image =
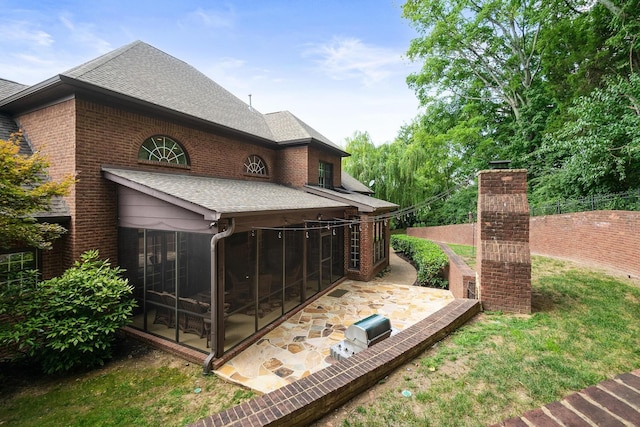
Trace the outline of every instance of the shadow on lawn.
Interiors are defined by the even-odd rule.
[[[10,398],[16,393],[32,389],[28,392],[40,395],[39,389],[47,389],[55,383],[75,377],[86,374],[97,369],[108,368],[110,364],[122,360],[142,357],[154,350],[145,344],[122,334],[118,334],[112,347],[112,358],[102,367],[90,369],[77,369],[63,373],[45,374],[41,369],[36,360],[27,358],[13,361],[0,361],[0,395],[3,400]]]

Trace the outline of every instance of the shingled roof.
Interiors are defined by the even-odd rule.
[[[380,211],[391,211],[396,210],[399,206],[393,203],[378,199],[368,195],[357,192],[345,191],[339,191],[336,189],[331,189],[308,185],[307,184],[304,188],[308,193],[313,194],[333,200],[349,204],[349,205],[358,207],[358,211],[370,213]]]
[[[328,148],[342,156],[349,155],[311,127],[287,111],[264,115],[241,100],[189,64],[141,41],[136,41],[64,72],[39,84],[29,87],[6,81],[0,81],[0,108],[15,109],[21,99],[48,91],[60,96],[54,89],[67,85],[133,102],[200,121],[257,138],[266,144],[314,143]]]
[[[288,111],[280,111],[282,112],[269,113],[264,116],[268,125],[271,129],[274,136],[275,141],[282,144],[288,144],[297,143],[303,141],[308,141],[312,139],[325,144],[338,150],[342,150],[327,138],[294,115]]]
[[[50,201],[48,210],[34,214],[34,217],[42,220],[55,221],[62,221],[68,219],[70,216],[70,211],[68,206],[61,197],[53,196]],[[12,118],[4,114],[0,113],[0,139],[4,140],[8,140],[11,134],[18,132],[19,128]],[[20,141],[20,146],[19,153],[22,155],[29,156],[33,154],[33,150],[27,140],[24,136]]]
[[[62,73],[62,76],[125,95],[195,117],[266,139],[273,140],[272,134],[262,115],[192,66],[153,47],[139,40]]]
[[[193,212],[208,214],[214,217],[230,214],[235,216],[293,210],[339,208],[349,207],[347,203],[309,194],[302,190],[273,183],[227,179],[189,175],[142,171],[108,167],[102,168],[106,178],[114,182],[185,208]]]
[[[0,100],[6,98],[27,88],[28,86],[8,80],[0,78]]]
[[[342,186],[348,191],[369,195],[371,195],[375,192],[365,185],[343,170],[341,172],[341,182]]]

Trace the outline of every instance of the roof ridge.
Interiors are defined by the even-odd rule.
[[[124,53],[141,44],[145,44],[142,40],[137,40],[128,44],[99,56],[59,74],[61,75],[73,78],[78,78],[100,67],[118,57],[124,54]],[[152,48],[153,46],[146,44]]]

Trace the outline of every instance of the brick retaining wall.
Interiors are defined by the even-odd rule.
[[[449,259],[449,263],[445,271],[445,276],[449,284],[449,289],[455,298],[464,298],[475,297],[476,293],[476,272],[469,267],[460,256],[456,254],[445,244],[438,242],[436,242],[445,253]],[[469,296],[468,289],[472,289],[473,295]]]
[[[592,211],[557,215],[530,217],[530,228],[529,245],[532,254],[561,258],[611,270],[640,279],[640,212],[626,211]],[[437,227],[407,228],[407,235],[448,243],[472,245],[473,234],[470,223]]]

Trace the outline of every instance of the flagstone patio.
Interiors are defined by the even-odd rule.
[[[386,274],[370,282],[362,282],[347,280],[296,314],[214,372],[229,381],[243,385],[261,393],[268,393],[336,363],[330,355],[330,347],[344,338],[344,331],[350,325],[372,314],[379,314],[389,318],[393,329],[399,331],[415,324],[454,301],[453,295],[447,290],[413,286],[415,279],[415,268],[392,252],[390,266]]]

